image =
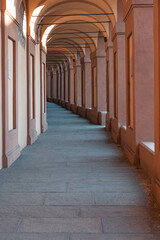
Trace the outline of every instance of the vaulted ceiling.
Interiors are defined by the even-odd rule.
[[[28,17],[36,36],[37,32],[40,32],[43,45],[47,45],[46,46],[48,50],[48,55],[50,59],[53,57],[53,59],[67,59],[71,56],[76,58],[77,54],[81,54],[79,55],[84,57],[89,48],[91,52],[96,50],[98,43],[98,39],[103,38],[107,39],[109,34],[109,28],[115,26],[117,19],[117,8],[120,1],[122,5],[122,0],[54,0],[28,0]],[[123,0],[123,4],[124,2],[127,0]]]

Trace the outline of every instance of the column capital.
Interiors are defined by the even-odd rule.
[[[96,53],[96,57],[99,58],[105,58],[106,56],[106,54],[105,49],[101,50],[102,49],[97,49]]]
[[[88,59],[84,61],[84,64],[91,63],[91,60]]]
[[[76,63],[76,67],[81,67],[81,63]]]
[[[123,20],[126,21],[128,17],[134,8],[139,8],[143,9],[144,8],[153,8],[153,0],[130,0],[129,2],[128,0],[124,7]]]
[[[116,24],[112,31],[111,36],[112,41],[114,41],[117,36],[121,35],[125,35],[125,23],[124,22],[122,23],[116,23]]]

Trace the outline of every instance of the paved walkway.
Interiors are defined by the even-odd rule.
[[[112,143],[110,136],[106,134],[103,127],[90,124],[87,120],[83,119],[60,107],[50,103],[48,106],[48,117],[49,129],[45,134],[41,135],[36,143],[28,147],[22,152],[22,156],[8,169],[4,169],[0,171],[0,240],[129,240],[156,240],[160,239],[160,222],[156,208],[153,208],[151,203],[145,191],[148,193],[148,186],[140,170],[133,168],[126,160],[118,146]]]

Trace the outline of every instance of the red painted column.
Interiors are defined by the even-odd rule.
[[[105,125],[106,121],[106,58],[105,45],[104,39],[100,34],[100,36],[98,40],[97,51],[91,54],[92,72],[92,109],[89,114],[89,117],[88,117],[93,123],[98,124]]]
[[[111,123],[111,130],[112,136],[115,142],[117,143],[121,141],[120,138],[120,131],[121,127],[126,125],[126,97],[126,77],[125,50],[125,28],[124,23],[117,23],[115,28],[114,28],[112,33],[113,49],[113,55],[117,60],[117,65],[112,67],[117,68],[113,70],[114,79],[115,78],[117,79],[117,83],[114,82],[113,86],[114,90],[114,92],[113,90],[115,96],[113,96],[115,102],[114,103],[114,114],[111,116],[113,117]],[[115,112],[117,107],[117,112],[115,117]],[[117,95],[116,92],[116,87],[117,89]]]
[[[82,102],[81,95],[82,97],[82,86],[81,71],[81,66],[80,59],[80,55],[78,55],[77,58],[76,66],[77,78],[77,84],[76,88],[77,86],[76,92],[77,90],[77,96],[76,103],[77,107],[80,107]]]
[[[86,44],[85,52],[85,56],[80,60],[81,64],[80,69],[80,76],[79,78],[80,82],[79,87],[80,91],[79,92],[80,96],[79,103],[80,101],[80,106],[77,110],[79,115],[82,117],[87,117],[87,112],[89,113],[92,107],[92,86],[91,75],[92,69],[91,64],[90,53],[90,49]]]
[[[47,130],[48,126],[47,121],[47,114],[46,99],[47,101],[46,92],[47,92],[46,89],[46,54],[45,50],[44,50],[42,45],[41,44],[40,55],[40,75],[41,85],[40,83],[41,89],[41,133],[43,133]]]
[[[64,77],[65,77],[64,74],[64,68],[62,64],[61,65],[61,101],[64,101],[64,86],[65,88],[64,83],[65,85],[64,80],[65,80]]]
[[[47,101],[51,102],[51,93],[52,87],[51,82],[52,81],[51,77],[52,79],[51,72],[48,68],[47,73]]]
[[[145,141],[154,141],[154,108],[153,110],[154,102],[154,62],[153,55],[154,57],[153,48],[153,1],[149,0],[143,1],[143,5],[139,0],[135,0],[133,1],[129,1],[126,5],[124,11],[126,46],[126,53],[127,75],[126,73],[127,82],[132,76],[133,82],[133,101],[131,102],[133,111],[133,126],[130,125],[129,120],[129,89],[130,85],[127,84],[127,128],[123,130],[122,134],[123,142],[123,146],[125,150],[127,156],[132,164],[139,164],[138,146],[140,142]],[[129,39],[132,34],[132,45],[133,56],[130,62],[130,66],[132,66],[132,71],[133,72],[129,73],[129,50],[127,47],[129,43]]]
[[[53,100],[56,104],[57,100],[57,96],[58,98],[57,93],[57,71],[56,67],[53,67],[52,83],[53,89],[52,87],[53,96]]]
[[[91,73],[92,71],[91,66],[90,51],[90,49],[88,48],[85,50],[87,51],[86,55],[84,59],[85,71],[85,109],[93,107],[92,106],[92,85],[91,76],[92,78]]]
[[[60,67],[58,67],[57,75],[58,73],[57,80],[57,90],[58,96],[57,97],[59,102],[60,100],[60,96],[61,82],[61,78]]]
[[[65,101],[67,104],[69,100],[68,97],[68,91],[69,87],[68,83],[69,79],[68,66],[67,62],[65,65]]]
[[[18,143],[18,94],[17,96],[18,90],[17,78],[18,70],[18,64],[17,66],[18,58],[18,51],[17,53],[18,47],[18,24],[17,20],[12,18],[10,14],[9,13],[5,11],[6,7],[5,5],[5,1],[1,1],[1,37],[2,37],[1,41],[2,47],[1,52],[3,61],[2,62],[2,87],[3,91],[2,92],[2,135],[3,147],[2,145],[3,157],[2,159],[3,163],[3,168],[6,168],[10,166],[20,155],[20,147]],[[12,114],[13,122],[13,130],[9,129],[9,104],[8,100],[9,88],[9,81],[13,81],[14,86],[13,91],[13,116]],[[12,63],[10,64],[13,64],[13,75],[11,72],[11,79],[9,79],[8,72],[9,72],[8,59],[8,37],[10,37],[14,42],[13,47],[14,55],[14,59]],[[10,22],[10,24],[7,23]]]
[[[154,114],[155,118],[154,119],[155,145],[155,153],[154,162],[150,162],[154,167],[153,179],[152,180],[153,188],[153,192],[158,204],[160,205],[160,102],[159,98],[160,88],[160,2],[159,0],[155,0],[153,1],[154,11],[154,58],[154,87],[155,85],[154,92]]]
[[[105,111],[106,111],[106,56],[105,49],[103,54],[99,54],[97,51],[97,82],[97,110],[99,113]]]
[[[71,58],[69,68],[70,73],[69,76],[70,74],[69,83],[70,81],[69,88],[69,102],[70,106],[74,104],[74,70],[73,65],[73,61]]]
[[[112,113],[114,112],[113,105],[113,43],[110,38],[107,43],[107,65],[106,69],[107,75],[106,79],[107,83],[106,82],[107,86],[106,88],[107,94],[106,99],[107,103],[107,107],[106,124],[106,130],[109,131],[111,130],[111,119],[112,119],[114,114]]]

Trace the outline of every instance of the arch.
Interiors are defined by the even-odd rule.
[[[43,1],[39,1],[39,4],[37,4],[31,0],[29,0],[30,9],[29,18],[30,20],[32,13],[36,7],[41,5],[44,4],[45,6],[45,7],[42,12],[43,15],[46,15],[52,11],[52,9],[57,7],[58,6],[71,3],[72,5],[76,3],[79,3],[79,8],[83,3],[87,3],[91,5],[89,6],[94,6],[101,10],[102,12],[107,13],[111,12],[114,13],[113,17],[111,17],[112,23],[114,25],[115,25],[116,19],[116,10],[117,0],[106,0],[108,1],[102,0],[97,2],[97,0],[87,0],[79,1],[81,0],[74,2],[76,1],[70,0],[54,0],[54,5],[52,0]],[[73,8],[74,7],[70,8],[73,9]]]

